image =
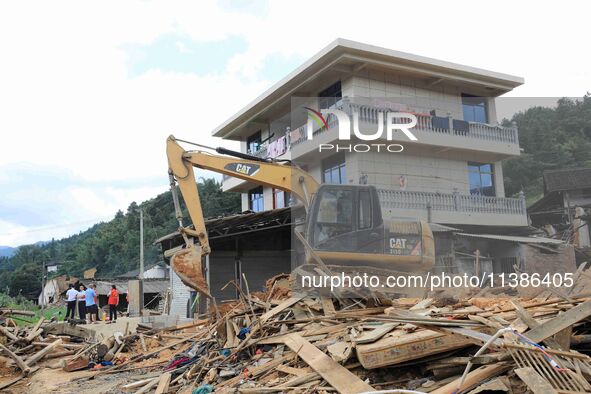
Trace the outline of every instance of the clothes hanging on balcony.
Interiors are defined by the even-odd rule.
[[[463,120],[453,119],[453,127],[455,134],[460,135],[467,135],[469,132],[469,122]]]
[[[267,157],[272,158],[276,158],[282,155],[286,152],[287,146],[287,141],[285,136],[284,136],[270,143],[269,144],[267,150]]]
[[[433,116],[431,119],[432,127],[435,129],[440,129],[449,130],[449,119],[446,117]]]

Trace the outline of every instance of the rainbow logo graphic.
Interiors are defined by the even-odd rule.
[[[308,120],[311,120],[315,122],[318,126],[320,128],[324,126],[327,130],[329,127],[325,119],[321,113],[320,112],[308,107],[304,107],[307,112],[308,118]]]

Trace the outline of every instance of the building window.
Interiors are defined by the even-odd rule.
[[[342,100],[341,82],[339,81],[324,90],[319,93],[319,109],[326,109],[335,107],[341,104]]]
[[[347,184],[345,162],[345,157],[344,153],[340,153],[326,159],[322,161],[322,179],[323,183],[342,184]]]
[[[486,98],[480,97],[464,94],[462,94],[462,104],[463,110],[464,120],[469,122],[488,123],[487,108],[487,103]]]
[[[259,129],[259,131],[247,138],[247,153],[251,154],[255,154],[260,148],[262,141],[261,131]]]
[[[468,163],[470,195],[495,196],[494,177],[494,168],[493,164],[479,163],[470,162]]]
[[[253,189],[249,191],[248,195],[249,197],[249,209],[255,212],[260,212],[264,210],[263,197],[263,188],[264,187],[260,186],[258,187]]]
[[[288,206],[289,206],[289,193],[279,189],[273,189],[273,208],[275,209],[284,208]]]
[[[359,229],[364,229],[371,228],[371,196],[368,190],[361,190],[359,193],[359,223],[358,225]]]

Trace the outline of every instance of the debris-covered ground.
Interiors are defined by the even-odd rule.
[[[19,393],[116,393],[125,392],[148,393],[207,393],[211,392],[272,393],[290,392],[307,393],[356,393],[395,389],[436,394],[465,392],[550,393],[591,393],[591,360],[587,355],[591,341],[591,326],[586,322],[591,315],[591,293],[585,294],[587,280],[578,272],[579,286],[573,291],[554,289],[526,298],[518,295],[492,294],[484,290],[459,297],[401,298],[390,300],[335,299],[298,296],[271,282],[267,293],[242,294],[239,300],[219,305],[208,317],[162,329],[153,329],[139,323],[132,332],[129,326],[106,337],[93,331],[93,326],[41,320],[33,326],[18,327],[10,317],[20,311],[2,310],[0,330],[0,391]]]

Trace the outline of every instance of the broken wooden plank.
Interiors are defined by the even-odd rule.
[[[485,333],[466,328],[458,327],[442,327],[437,329],[439,330],[449,332],[453,334],[459,335],[476,344],[484,344],[488,342],[492,337],[492,336]],[[503,341],[501,339],[497,339],[491,343],[490,346],[495,347],[493,346],[500,347],[503,345]]]
[[[276,371],[277,370],[284,373],[293,375],[298,376],[302,376],[306,375],[311,371],[301,368],[296,368],[292,367],[282,364],[281,364],[276,367]]]
[[[550,383],[541,376],[531,367],[526,367],[522,368],[515,369],[515,372],[518,376],[527,386],[534,394],[557,394],[556,390],[552,387]]]
[[[335,314],[336,312],[332,299],[322,296],[320,297],[323,308],[323,311],[325,316],[330,316]]]
[[[295,333],[293,334],[288,334],[285,339],[285,344],[309,365],[315,371],[340,393],[357,393],[367,391],[373,391],[373,388],[320,350],[305,339]]]
[[[167,392],[170,384],[171,378],[171,373],[164,373],[160,378],[156,390],[156,394],[163,394]]]
[[[355,343],[361,344],[368,343],[372,343],[376,341],[391,331],[400,324],[396,323],[385,323],[378,326],[372,330],[365,331],[359,336],[353,339]]]
[[[262,315],[261,314],[260,321],[261,323],[265,323],[267,320],[293,305],[305,297],[302,295],[296,297],[292,297],[282,302],[278,305]]]
[[[568,310],[562,314],[527,332],[526,335],[529,339],[537,343],[541,342],[547,338],[584,319],[591,316],[591,300],[582,303]]]
[[[511,300],[512,304],[515,308],[517,316],[531,329],[538,328],[540,325],[530,313],[516,300]],[[550,347],[562,350],[560,344],[552,338],[548,337],[548,338],[544,339],[544,343]]]
[[[159,380],[158,377],[153,377],[151,378],[144,379],[131,383],[127,384],[121,387],[122,392],[123,391],[131,391],[134,389],[142,387],[149,383],[153,382],[151,381],[155,381],[157,382]]]
[[[31,342],[40,335],[43,331],[43,329],[39,328],[35,329],[33,329],[25,339],[25,340],[27,343]]]
[[[61,345],[62,341],[63,340],[59,339],[57,340],[33,355],[29,358],[27,359],[26,364],[29,366],[31,366],[40,360],[47,354],[57,347]]]
[[[437,389],[430,392],[430,394],[449,394],[467,391],[470,388],[511,368],[509,364],[499,363],[497,364],[487,365],[478,368],[468,373],[459,391],[458,387],[461,381],[461,377]]]
[[[21,358],[6,347],[4,345],[0,344],[0,349],[7,355],[15,361],[16,365],[20,368],[24,375],[28,374],[30,370],[30,368]]]
[[[159,379],[157,377],[150,382],[134,393],[137,394],[143,394],[149,392],[159,381]]]
[[[302,376],[298,376],[289,380],[286,382],[280,385],[276,386],[276,388],[281,388],[296,387],[309,382],[317,379],[320,378],[320,374],[316,372],[311,372]]]
[[[20,339],[7,329],[1,325],[0,326],[0,333],[2,334],[12,341],[18,341],[16,340]]]
[[[571,325],[562,330],[557,333],[552,337],[552,341],[557,343],[559,347],[559,349],[565,350],[569,350],[571,345],[571,338],[573,330],[573,326]],[[561,314],[560,312],[558,316],[562,315]],[[546,342],[547,344],[547,339]]]

